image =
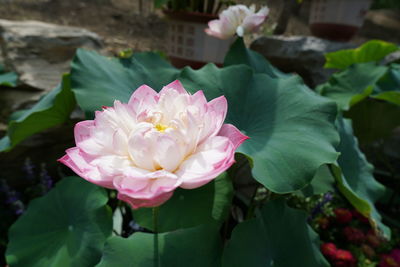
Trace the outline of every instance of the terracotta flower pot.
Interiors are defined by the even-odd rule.
[[[167,17],[168,29],[168,55],[173,65],[180,68],[186,66],[190,66],[195,69],[201,68],[201,67],[210,62],[214,63],[219,66],[222,66],[224,58],[233,40],[221,40],[208,35],[203,31],[208,27],[207,24],[209,21],[217,18],[216,16],[202,13],[186,12],[178,12],[164,11]]]
[[[363,24],[364,16],[368,10],[372,0],[313,0],[311,5],[310,20],[310,28],[313,35],[319,37],[336,41],[348,41],[356,34],[358,30]]]

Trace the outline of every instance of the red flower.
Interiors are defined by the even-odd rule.
[[[336,245],[333,243],[325,243],[321,245],[321,251],[324,256],[331,262],[332,266],[337,267],[355,267],[357,262],[353,255],[349,251],[340,249],[337,249]]]
[[[396,259],[391,255],[382,255],[380,263],[379,262],[379,267],[400,267],[400,261],[396,261]]]
[[[366,244],[363,244],[361,247],[361,248],[363,252],[369,259],[373,259],[376,255],[375,250],[370,246]]]
[[[345,224],[350,222],[352,219],[352,214],[348,209],[342,208],[336,208],[334,211],[336,217],[336,221],[341,224]]]
[[[365,240],[365,236],[363,232],[359,229],[352,227],[348,226],[343,229],[343,232],[342,232],[347,241],[358,244],[364,241]]]
[[[318,218],[317,221],[318,224],[320,228],[324,230],[328,228],[329,226],[329,219],[325,217],[320,217],[322,218]]]
[[[400,249],[393,249],[391,253],[391,255],[395,260],[397,263],[400,263]]]
[[[335,244],[331,243],[325,243],[321,245],[321,251],[323,255],[329,259],[334,259],[337,251],[337,248]]]
[[[369,230],[366,236],[366,240],[369,245],[375,248],[379,247],[381,244],[383,240],[380,236],[378,236],[373,230]]]
[[[369,221],[367,217],[366,217],[362,214],[356,210],[352,210],[351,212],[353,217],[357,219],[361,222],[366,223],[364,224],[369,224]]]
[[[336,252],[335,258],[332,264],[335,267],[355,267],[357,262],[357,261],[350,251],[338,249]]]

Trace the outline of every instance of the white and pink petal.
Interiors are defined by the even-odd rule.
[[[224,136],[228,138],[230,138],[229,139],[233,145],[235,150],[246,140],[250,138],[247,136],[242,134],[234,125],[230,124],[224,124],[221,128],[218,134],[218,136]]]
[[[88,155],[76,147],[66,150],[66,154],[61,158],[58,161],[64,164],[73,170],[76,174],[90,182],[104,187],[114,189],[113,182],[113,177],[107,176],[108,175],[103,175],[97,167],[92,165],[91,162],[94,158]]]
[[[142,85],[134,91],[134,92],[130,98],[128,104],[132,109],[135,112],[136,116],[143,112],[144,111],[153,108],[156,104],[159,98],[158,93],[150,87],[146,85]]]
[[[137,209],[143,207],[154,207],[162,205],[164,203],[172,197],[173,193],[173,191],[169,192],[167,192],[154,198],[148,199],[133,198],[129,196],[119,192],[117,198],[129,204],[133,209]]]
[[[187,189],[197,188],[207,183],[229,168],[234,162],[234,147],[230,140],[226,137],[218,136],[214,136],[205,141],[202,145],[198,147],[198,150],[184,161],[176,172],[176,175],[179,176],[182,181],[181,187]]]
[[[119,192],[132,198],[146,199],[150,199],[155,198],[162,194],[175,190],[181,183],[181,182],[175,174],[161,170],[154,172],[150,172],[144,175],[138,177],[132,176],[119,176],[114,179],[113,185]]]

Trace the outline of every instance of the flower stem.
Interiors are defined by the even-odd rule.
[[[153,219],[154,245],[154,267],[159,267],[160,265],[159,244],[158,246],[158,215],[159,209],[158,207],[154,207],[152,210]]]

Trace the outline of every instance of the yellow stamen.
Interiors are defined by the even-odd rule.
[[[156,130],[160,132],[165,132],[166,129],[170,127],[166,126],[168,125],[164,125],[159,123],[155,125]]]

